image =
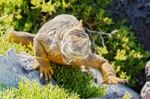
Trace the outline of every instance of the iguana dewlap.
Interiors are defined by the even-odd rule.
[[[41,73],[41,77],[42,77],[46,80],[50,79],[53,72],[51,68],[51,62],[54,62],[60,64],[70,65],[78,67],[83,66],[85,66],[95,68],[100,70],[102,74],[104,82],[107,83],[119,83],[126,82],[126,80],[118,78],[116,76],[112,67],[108,62],[108,61],[99,55],[93,54],[90,49],[90,42],[89,37],[85,32],[82,25],[82,21],[78,21],[74,16],[70,15],[63,14],[57,16],[43,25],[38,32],[34,37],[33,34],[18,32],[14,31],[8,32],[7,37],[8,41],[16,43],[20,43],[25,45],[28,43],[33,42],[35,59],[35,67],[32,68],[38,68],[39,72]],[[32,42],[33,37],[34,39]]]

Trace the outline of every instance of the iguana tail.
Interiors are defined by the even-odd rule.
[[[35,36],[35,35],[30,33],[24,32],[13,31],[15,30],[11,31],[10,30],[7,34],[6,39],[7,37],[8,42],[15,43],[19,44],[26,45],[26,46],[30,44],[30,43],[33,44],[33,40]]]

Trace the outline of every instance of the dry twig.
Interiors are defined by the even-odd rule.
[[[94,47],[96,46],[95,41],[92,35],[95,34],[99,34],[100,38],[101,38],[101,42],[103,47],[107,47],[105,46],[105,42],[103,36],[103,35],[107,36],[112,37],[112,35],[118,32],[118,30],[114,30],[110,33],[108,33],[100,31],[94,31],[87,28],[84,28],[87,33],[89,34],[92,39],[92,43]]]

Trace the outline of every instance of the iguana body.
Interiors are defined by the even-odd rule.
[[[35,67],[32,68],[38,68],[39,72],[41,73],[41,77],[45,77],[45,81],[50,79],[53,72],[51,68],[51,62],[54,62],[60,64],[76,66],[76,67],[85,66],[92,67],[98,69],[102,72],[103,78],[105,83],[114,83],[123,82],[127,81],[116,77],[113,69],[109,63],[108,64],[107,60],[100,56],[92,53],[90,49],[90,41],[88,36],[85,32],[83,28],[81,20],[80,23],[74,16],[68,15],[62,14],[64,15],[59,15],[57,16],[53,19],[44,24],[35,36],[33,41],[35,60]],[[23,35],[22,36],[20,32],[17,32],[13,31],[8,33],[7,38],[10,42],[21,43],[25,45],[28,42],[32,42],[32,40],[27,38],[33,38],[33,37],[32,33],[31,35],[27,33],[23,33]]]

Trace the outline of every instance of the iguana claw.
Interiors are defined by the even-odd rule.
[[[40,74],[40,79],[45,79],[43,80],[49,81],[51,79],[52,71],[50,67],[48,67],[40,66],[39,70]]]

